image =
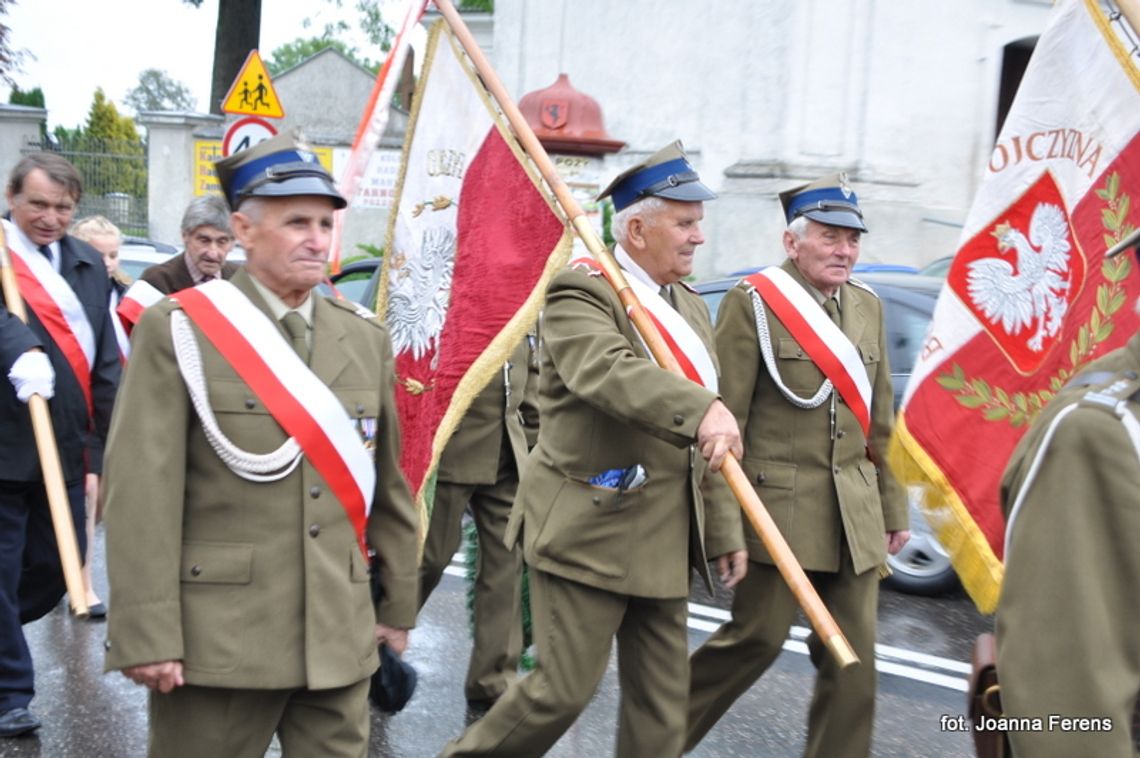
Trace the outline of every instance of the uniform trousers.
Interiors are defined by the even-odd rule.
[[[465,683],[465,696],[470,701],[492,701],[498,698],[516,678],[523,642],[521,602],[521,551],[505,547],[504,536],[518,482],[512,455],[508,448],[500,458],[512,461],[502,467],[495,485],[479,485],[438,481],[419,574],[421,608],[437,585],[461,542],[463,512],[469,508],[476,526],[478,543],[473,606],[473,646]]]
[[[838,572],[807,572],[812,583],[861,662],[842,670],[814,631],[808,639],[811,660],[818,672],[808,720],[808,736],[804,755],[815,758],[865,757],[870,753],[876,683],[874,650],[879,576],[873,569],[856,576],[844,539]],[[735,588],[731,620],[720,627],[690,658],[691,679],[685,751],[693,749],[735,701],[755,683],[778,656],[798,610],[798,603],[775,566],[749,561],[746,578]]]
[[[621,693],[616,756],[631,758],[649,756],[664,758],[680,755],[684,738],[684,715],[687,680],[687,599],[639,598],[605,591],[530,568],[532,617],[537,649],[536,669],[515,682],[488,713],[442,751],[444,756],[494,755],[532,758],[548,751],[584,710],[605,672],[615,634],[618,641],[618,664]]]
[[[263,758],[275,732],[278,736],[284,758],[363,758],[367,755],[370,719],[367,697],[370,679],[365,679],[346,687],[322,690],[298,689],[232,689],[184,685],[167,694],[150,692],[148,706],[150,724],[147,754],[151,758]]]
[[[0,712],[28,706],[34,695],[34,676],[32,660],[21,625],[41,618],[55,608],[66,591],[61,563],[44,482],[0,481]],[[85,523],[85,495],[83,478],[66,484],[73,525]],[[86,529],[75,529],[81,562],[86,550]]]

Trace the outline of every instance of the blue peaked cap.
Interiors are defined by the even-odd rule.
[[[236,211],[242,200],[251,197],[323,196],[330,198],[337,209],[346,208],[347,202],[337,190],[332,178],[320,163],[316,156],[300,140],[294,132],[285,132],[217,162],[214,166],[230,208]]]
[[[653,196],[685,202],[697,202],[716,198],[716,194],[701,182],[698,173],[688,161],[680,141],[676,141],[656,153],[645,161],[622,172],[597,196],[598,201],[610,195],[616,211],[620,211],[645,197]]]
[[[785,214],[786,220],[789,224],[797,217],[804,216],[823,224],[857,229],[863,232],[868,232],[855,192],[849,186],[846,173],[839,173],[783,192],[779,195]]]

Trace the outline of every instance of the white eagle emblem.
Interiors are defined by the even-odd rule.
[[[999,324],[1008,334],[1016,335],[1036,324],[1036,330],[1025,343],[1033,352],[1041,352],[1045,337],[1053,337],[1059,332],[1068,307],[1065,295],[1071,285],[1069,277],[1069,257],[1071,248],[1067,220],[1061,208],[1053,204],[1043,203],[1037,205],[1031,216],[1028,240],[1023,232],[1007,223],[999,224],[992,233],[997,238],[999,251],[1005,252],[1012,248],[1016,251],[1016,268],[1009,262],[998,257],[983,258],[970,263],[967,278],[968,291],[977,309],[994,324]]]
[[[444,227],[432,227],[423,231],[419,256],[408,259],[401,255],[394,257],[389,280],[389,300],[387,324],[391,336],[394,355],[399,355],[410,350],[414,358],[419,359],[433,349],[443,327],[449,303],[455,254],[455,236],[451,229]]]

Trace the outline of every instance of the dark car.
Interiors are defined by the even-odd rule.
[[[930,322],[938,295],[944,283],[942,279],[908,273],[862,272],[856,277],[872,288],[883,302],[888,344],[888,357],[890,362],[896,409],[899,405]],[[911,492],[909,502],[911,539],[898,555],[888,557],[888,563],[893,573],[885,582],[897,590],[913,594],[930,595],[941,594],[957,585],[957,578],[946,551],[937,540],[920,510],[919,493]],[[725,294],[740,279],[736,276],[697,284],[695,288],[706,302],[715,324],[718,307]]]
[[[376,283],[380,273],[381,257],[372,257],[353,261],[343,266],[340,271],[330,275],[318,286],[320,291],[328,297],[353,301],[370,309],[375,309]]]

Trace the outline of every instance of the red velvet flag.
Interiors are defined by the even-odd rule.
[[[378,310],[385,315],[393,340],[398,384],[397,400],[403,437],[401,465],[418,500],[423,503],[425,485],[444,446],[473,398],[495,373],[536,320],[548,279],[567,262],[571,234],[499,117],[490,98],[474,76],[443,21],[432,28],[406,141],[396,201],[390,220]]]

